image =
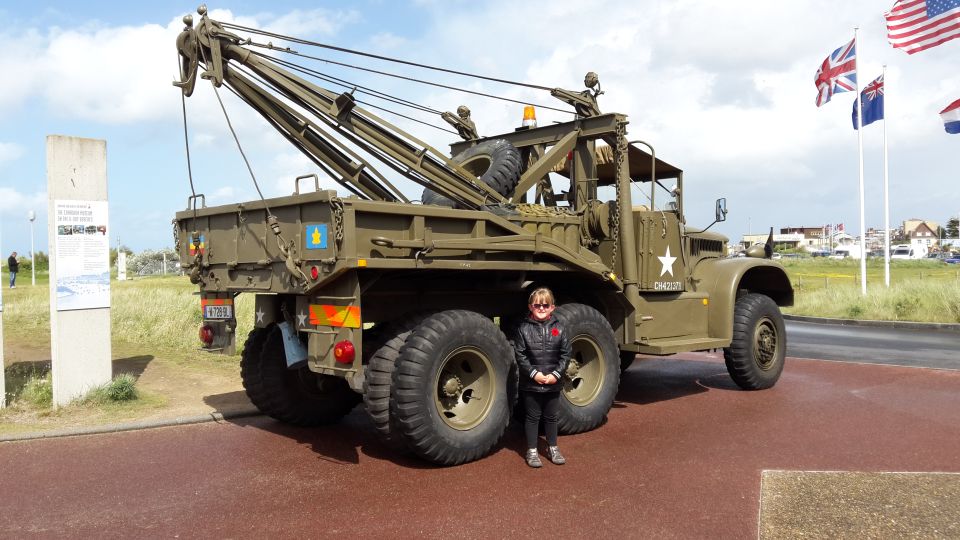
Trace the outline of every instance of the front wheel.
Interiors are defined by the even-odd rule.
[[[595,309],[587,305],[573,303],[560,306],[554,311],[571,343],[572,357],[562,380],[563,387],[558,426],[561,433],[570,434],[591,430],[602,424],[615,399],[620,380],[621,362],[615,335],[608,321]]]
[[[733,330],[733,338],[730,346],[724,349],[725,362],[730,376],[739,387],[746,390],[758,390],[772,387],[780,377],[785,363],[786,337],[783,319],[778,307],[768,296],[751,292],[738,299],[735,306]]]

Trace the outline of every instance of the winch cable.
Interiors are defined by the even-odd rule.
[[[547,91],[553,91],[550,87],[481,75],[428,65],[321,43],[229,23],[221,23],[224,28],[242,31],[283,40],[295,43],[327,49],[411,66],[505,84]],[[526,105],[533,105],[539,108],[570,114],[575,114],[575,112],[539,104],[532,103],[457,87],[450,86],[396,74],[371,69],[304,54],[292,50],[266,45],[255,44],[248,39],[246,44],[258,46],[284,53],[378,74],[470,94]]]
[[[442,111],[396,96],[392,95],[330,75],[277,57],[264,54],[257,51],[250,51],[254,54],[268,60],[290,68],[301,73],[310,75],[323,80],[337,84],[344,87],[361,89],[367,93],[373,96],[400,104],[419,110],[440,115]]]
[[[288,100],[282,91],[272,82],[265,79],[244,65],[233,65],[232,69],[257,82],[265,88],[272,90],[275,97],[284,100],[289,106],[296,106]],[[376,174],[374,179],[384,183],[379,188],[399,201],[408,202],[401,192],[382,175]],[[364,193],[350,184],[336,181],[360,198],[371,200],[370,195]],[[313,159],[314,163],[322,168],[332,180],[338,177],[323,162]],[[258,108],[229,84],[226,86],[232,93],[255,109]],[[286,130],[269,116],[264,114],[264,118],[280,132],[285,134]],[[289,141],[306,154],[311,155],[295,138],[287,137]],[[327,125],[333,128],[335,124],[331,123]],[[414,118],[410,120],[421,121]],[[310,112],[316,115],[315,111]],[[374,104],[369,106],[376,107]],[[357,159],[356,155],[352,156]]]
[[[235,24],[222,22],[221,25],[225,28],[229,28],[280,39],[294,43],[318,47],[356,55],[363,56],[416,67],[438,71],[495,82],[541,90],[552,91],[550,87],[474,74],[404,60],[345,48],[302,39]]]
[[[372,69],[322,58],[304,54],[293,51],[280,49],[274,49],[281,52],[305,58],[368,72],[385,76],[451,90],[455,91],[503,101],[525,105],[533,105],[539,108],[570,114],[576,114],[572,111],[562,109],[541,104],[535,104],[528,101],[519,100],[468,89],[443,84],[397,74]],[[486,77],[475,76],[482,79],[497,80]]]
[[[237,145],[239,151],[245,163],[256,190],[260,198],[264,205],[268,218],[275,218],[272,213],[260,189],[256,178],[248,159],[247,158],[227,112],[220,96],[216,85],[211,78],[211,85],[225,117],[227,125]],[[205,68],[209,70],[209,63],[205,53],[203,47],[199,47]]]
[[[316,160],[312,160],[319,168],[331,178],[337,177],[327,165],[321,161]],[[369,197],[349,184],[340,184],[346,189],[358,197],[369,201]],[[228,85],[224,86],[233,93],[237,98],[251,106],[251,108],[255,108],[253,104],[244,96]],[[264,119],[274,127],[280,133],[287,131],[273,119],[264,115]],[[306,154],[308,154],[301,144],[295,139],[288,137],[288,141]]]
[[[280,252],[284,258],[284,262],[291,274],[299,278],[305,283],[307,282],[306,277],[300,269],[296,267],[291,258],[291,248],[296,245],[292,240],[289,248],[281,233],[280,226],[277,218],[272,213],[261,191],[254,173],[244,151],[220,96],[216,84],[211,80],[213,89],[225,117],[229,129],[234,138],[235,142],[251,176],[253,183],[262,202],[267,216],[266,222],[276,236]],[[209,65],[204,53],[203,55],[205,67]]]
[[[359,85],[296,64],[263,55],[267,58],[290,69],[348,89],[353,89],[360,93],[366,94],[376,98],[439,116],[442,112],[401,98]],[[457,135],[457,132],[398,112],[363,100],[356,99],[357,102],[393,115],[407,119],[441,131]],[[256,77],[258,81],[267,84],[262,78]]]
[[[187,118],[185,103],[185,97],[182,91],[181,93],[183,126],[187,166],[188,170],[188,177],[191,190],[191,198],[193,210],[193,214],[190,229],[194,231],[197,211],[196,208],[196,193],[192,176],[192,168],[189,144]]]

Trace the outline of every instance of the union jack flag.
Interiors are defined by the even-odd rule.
[[[881,97],[884,93],[883,80],[885,76],[881,75],[866,86],[862,92],[863,97],[870,100],[876,99],[879,93]]]
[[[856,90],[856,44],[854,39],[837,49],[825,59],[816,74],[815,83],[819,93],[815,104],[819,107],[830,101],[834,93]]]

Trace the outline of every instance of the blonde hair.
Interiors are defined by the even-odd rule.
[[[539,287],[530,294],[528,300],[528,304],[541,303],[545,302],[551,304],[551,305],[555,303],[554,295],[550,289],[546,287]],[[541,300],[541,302],[537,302],[537,300]]]

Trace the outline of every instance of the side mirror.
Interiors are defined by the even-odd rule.
[[[726,198],[720,198],[716,200],[715,222],[721,222],[725,221],[727,213],[726,204]]]

